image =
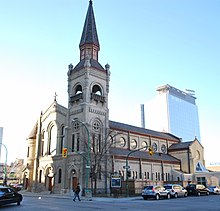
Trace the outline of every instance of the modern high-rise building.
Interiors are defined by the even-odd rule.
[[[0,127],[0,160],[1,158],[1,151],[2,145],[3,131],[3,127]]]
[[[145,104],[146,122],[146,127],[150,129],[172,133],[172,134],[181,138],[182,138],[182,142],[192,140],[196,137],[201,143],[200,132],[199,119],[198,112],[198,108],[196,104],[196,99],[194,91],[190,90],[182,91],[167,84],[159,87],[157,89],[158,94],[150,101]]]

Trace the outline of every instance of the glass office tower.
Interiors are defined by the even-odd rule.
[[[1,158],[1,151],[2,145],[3,131],[3,127],[0,127],[0,160]]]
[[[195,100],[197,99],[194,95],[194,91],[190,90],[186,92],[180,90],[173,87],[169,85],[164,85],[157,88],[158,95],[152,100],[146,103],[145,106],[146,124],[147,128],[160,131],[168,132],[178,137],[182,138],[182,142],[194,140],[195,136],[201,142],[200,135],[200,129],[199,124],[198,109]]]

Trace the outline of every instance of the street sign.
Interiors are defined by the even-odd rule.
[[[130,166],[123,166],[124,169],[130,169]]]
[[[111,187],[114,188],[121,188],[121,176],[119,175],[112,175],[111,178]]]

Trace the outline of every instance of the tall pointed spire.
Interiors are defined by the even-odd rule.
[[[82,60],[86,58],[86,57],[91,58],[98,61],[98,52],[100,48],[98,39],[98,35],[97,33],[95,19],[94,15],[93,8],[92,0],[90,0],[89,3],[89,5],[86,17],[82,34],[80,44],[79,43],[80,51],[80,60]]]
[[[102,67],[98,60],[98,55],[100,48],[98,37],[95,20],[92,0],[89,1],[89,6],[87,12],[85,21],[81,38],[79,46],[80,52],[80,61],[73,69],[73,66],[69,67],[69,72],[68,74],[70,75],[75,71],[85,68],[90,67],[94,68],[100,71],[106,72],[107,70]]]

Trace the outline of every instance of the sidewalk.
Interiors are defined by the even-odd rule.
[[[18,192],[20,193],[25,197],[34,197],[43,198],[47,197],[50,198],[54,198],[71,199],[72,201],[73,196],[68,193],[64,194],[58,194],[50,193],[49,191],[37,193],[29,192],[25,190],[22,190]],[[81,200],[90,201],[126,201],[137,200],[141,200],[142,198],[141,196],[131,197],[121,197],[117,198],[111,197],[93,197],[90,199],[88,199],[83,196],[81,196]]]

